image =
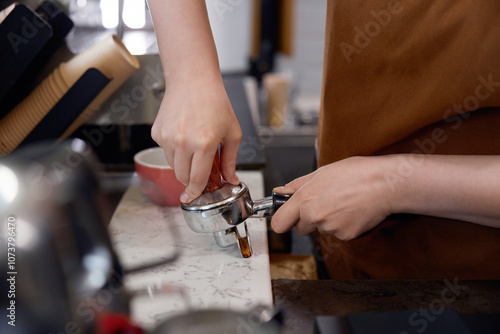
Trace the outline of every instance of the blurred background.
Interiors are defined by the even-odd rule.
[[[273,188],[313,171],[315,167],[315,143],[320,102],[322,73],[326,0],[255,0],[251,1],[207,0],[206,3],[217,48],[221,70],[229,97],[243,130],[243,137],[238,158],[238,169],[258,169],[263,171],[266,194],[270,193]],[[69,18],[59,42],[41,57],[44,49],[28,50],[39,62],[19,77],[18,83],[5,89],[4,100],[0,99],[0,119],[10,113],[52,72],[62,63],[82,54],[112,34],[116,35],[140,66],[128,78],[107,96],[99,107],[84,118],[77,118],[64,133],[68,136],[83,139],[93,147],[103,167],[103,184],[112,199],[117,203],[128,186],[134,169],[133,157],[136,152],[156,145],[150,137],[150,131],[163,96],[164,83],[154,30],[146,0],[56,0],[48,2],[24,0],[19,2],[33,11],[40,11],[47,2],[57,6],[57,15]],[[271,236],[271,250],[297,254],[311,254],[309,239],[290,234],[284,237]],[[32,131],[19,147],[34,141],[61,139],[61,133],[49,132],[46,125],[42,131]],[[63,26],[52,19],[52,39]],[[5,9],[14,2],[1,0],[0,9]],[[83,88],[94,87],[95,83],[90,80],[82,83]],[[0,22],[0,28],[6,29],[6,19]],[[66,103],[64,111],[77,104]],[[10,55],[0,52],[0,56],[5,60]],[[55,114],[55,110],[46,110],[47,115]],[[8,62],[4,61],[3,65],[8,72]]]
[[[142,0],[23,0],[19,2],[0,0],[0,164],[3,180],[11,180],[13,170],[25,184],[32,174],[46,183],[39,189],[30,189],[29,185],[18,186],[27,194],[21,204],[24,217],[19,218],[19,226],[38,237],[19,244],[20,267],[33,275],[19,275],[20,313],[34,314],[24,333],[71,319],[71,314],[60,314],[61,310],[71,310],[72,294],[61,282],[68,280],[77,287],[83,284],[87,290],[77,296],[83,300],[95,294],[103,284],[122,286],[118,278],[103,280],[112,271],[121,272],[121,268],[111,249],[106,225],[128,188],[138,182],[133,159],[137,152],[157,145],[151,138],[151,128],[164,95],[165,85],[154,29],[147,2]],[[215,41],[226,91],[242,128],[243,136],[238,154],[237,169],[256,171],[263,175],[265,195],[270,195],[274,188],[315,170],[315,143],[320,105],[326,0],[207,0],[206,4]],[[321,268],[317,268],[311,238],[299,236],[293,231],[278,236],[267,226],[271,279],[322,279]],[[127,301],[124,293],[116,295],[111,304],[114,311],[127,312]],[[61,306],[45,308],[37,304],[53,297]],[[59,226],[56,236],[43,228],[52,224]],[[67,170],[56,166],[60,161],[74,167]],[[0,210],[13,210],[8,201],[6,207],[0,202]],[[56,150],[51,145],[62,141],[66,144]],[[95,153],[95,161],[89,158],[87,147]],[[60,269],[65,268],[75,276],[68,277]],[[6,195],[5,181],[0,195]],[[70,138],[76,138],[84,141],[63,141]],[[58,262],[59,253],[66,257]]]

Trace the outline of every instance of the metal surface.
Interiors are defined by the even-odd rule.
[[[265,309],[255,309],[249,312],[237,312],[219,309],[208,309],[189,312],[166,320],[154,329],[153,334],[183,333],[198,334],[196,333],[210,334],[216,334],[225,333],[229,334],[246,333],[264,334],[281,333],[281,324],[277,318],[265,319],[269,311]]]
[[[165,83],[163,69],[161,65],[159,54],[147,54],[145,55],[136,55],[140,65],[139,69],[133,73],[129,79],[114,93],[102,105],[100,111],[97,112],[85,123],[103,126],[108,126],[111,124],[121,125],[148,124],[153,124],[162,101],[165,88]]]
[[[247,185],[241,182],[238,191],[228,198],[209,204],[199,205],[181,204],[182,211],[185,219],[191,230],[200,233],[212,233],[229,229],[241,223],[254,214],[253,204]]]
[[[271,196],[260,199],[253,202],[253,208],[254,216],[257,217],[266,217],[271,216],[274,214],[275,210],[274,205],[274,201],[272,196]]]
[[[274,215],[276,211],[291,195],[274,194],[268,197],[254,201],[251,198],[247,185],[243,182],[238,186],[227,184],[222,188],[210,193],[203,194],[192,202],[188,204],[181,204],[182,211],[186,222],[189,228],[193,231],[199,233],[213,233],[217,244],[222,247],[226,247],[237,242],[241,253],[243,257],[249,257],[247,249],[248,247],[251,256],[251,245],[249,236],[245,225],[246,236],[241,236],[236,228],[248,218],[260,218]]]
[[[232,202],[242,196],[244,196],[244,193],[248,191],[246,184],[234,185],[225,182],[222,187],[213,191],[203,193],[197,198],[188,204],[183,206],[185,210],[192,211],[204,211],[215,208],[223,206],[228,203]]]

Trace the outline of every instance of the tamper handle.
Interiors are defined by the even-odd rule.
[[[212,166],[211,172],[206,186],[203,192],[203,193],[207,193],[212,192],[218,189],[222,188],[223,185],[222,180],[220,164],[219,152],[217,151],[214,157],[214,160]]]

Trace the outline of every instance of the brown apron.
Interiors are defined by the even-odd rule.
[[[411,0],[394,1],[388,0],[329,0],[327,11],[322,106],[318,136],[319,166],[325,165],[355,155],[375,155],[401,153],[449,154],[500,154],[500,1],[454,0],[423,1]],[[466,222],[414,215],[397,215],[389,218],[371,231],[351,241],[343,242],[330,235],[319,235],[323,256],[329,276],[336,279],[367,278],[419,278],[500,279],[500,230]]]

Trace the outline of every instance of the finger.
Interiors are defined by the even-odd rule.
[[[312,178],[315,176],[316,172],[311,173],[295,179],[284,186],[274,188],[273,191],[286,194],[292,194],[296,192],[306,183]]]
[[[239,184],[239,180],[236,174],[237,153],[238,153],[239,142],[229,142],[231,143],[224,144],[221,148],[221,170],[222,176],[225,181],[235,185]]]
[[[173,166],[176,177],[180,182],[186,186],[188,186],[190,178],[191,166],[193,155],[192,153],[185,150],[177,149],[175,152],[174,164]]]
[[[200,195],[206,186],[208,181],[214,158],[214,153],[202,152],[198,152],[193,155],[191,166],[191,170],[189,179],[189,183],[185,190],[181,195],[180,199],[182,203],[189,203]]]
[[[277,233],[284,233],[290,230],[300,219],[300,194],[296,194],[292,196],[291,195],[290,199],[277,210],[272,219],[271,224],[272,229]]]
[[[175,157],[175,151],[167,147],[163,147],[161,146],[163,149],[165,158],[169,166],[175,169],[174,166],[175,160],[174,155]]]
[[[297,234],[304,236],[305,236],[315,231],[316,229],[316,227],[312,224],[308,223],[305,219],[301,219],[295,224],[294,228]]]
[[[157,143],[159,147],[163,148],[165,157],[167,161],[168,165],[174,168],[174,158],[175,152],[171,145],[167,145],[168,141],[164,139],[161,135],[161,130],[157,124],[156,123],[156,119],[155,122],[152,127],[151,134],[152,139]]]
[[[158,115],[157,117],[153,123],[150,134],[152,139],[160,146],[162,147],[161,128],[160,123],[158,120]]]

